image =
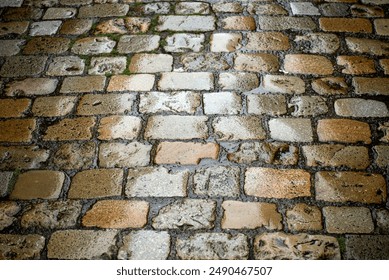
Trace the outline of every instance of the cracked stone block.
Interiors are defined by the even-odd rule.
[[[175,34],[166,37],[166,46],[164,46],[164,50],[167,52],[178,52],[183,53],[191,51],[195,52],[199,52],[204,48],[204,44],[205,38],[204,34],[198,34],[178,33],[180,34]]]
[[[222,89],[223,90],[233,90],[241,92],[244,91],[249,91],[254,89],[258,87],[259,85],[259,80],[256,74],[252,73],[220,73],[219,76],[219,85]]]
[[[162,3],[154,3],[146,4],[142,9],[144,13],[148,15],[155,14],[169,14],[171,6],[171,4],[166,2]]]
[[[12,56],[17,55],[20,51],[21,47],[25,44],[25,40],[19,40],[21,39],[17,40],[2,40],[0,41],[2,45],[0,49],[0,56]]]
[[[335,101],[334,105],[336,114],[341,116],[348,117],[366,118],[367,117],[389,117],[389,111],[385,103],[379,101],[373,100],[369,100],[357,98],[349,98],[347,99],[339,99]]]
[[[284,143],[266,143],[268,142],[261,143],[256,142],[252,143],[244,143],[240,144],[238,149],[236,152],[228,153],[227,158],[231,161],[237,163],[249,164],[255,162],[270,164],[283,165],[296,165],[298,161],[298,147]]]
[[[81,202],[77,201],[68,200],[66,201],[44,202],[32,205],[27,211],[23,213],[21,220],[21,224],[23,228],[36,228],[55,229],[72,227],[76,226],[78,217],[81,213],[81,209],[82,207]]]
[[[327,77],[325,78],[317,79],[312,82],[312,89],[317,93],[321,95],[342,95],[346,94],[348,90],[348,86],[343,77]]]
[[[376,157],[375,162],[380,168],[384,169],[388,167],[389,165],[389,146],[380,145],[378,146],[374,146],[373,149],[377,156]]]
[[[75,17],[77,10],[76,8],[72,8],[68,7],[70,8],[48,8],[46,11],[46,12],[43,17],[44,20],[61,19],[67,19]]]
[[[325,145],[321,145],[303,146],[302,149],[308,166],[319,166],[346,167],[354,169],[366,169],[370,164],[369,151],[366,147],[352,146],[348,146],[333,144]]]
[[[36,169],[41,167],[46,162],[49,157],[50,151],[41,148],[37,146],[10,146],[4,147],[6,146],[0,146],[0,168],[5,169]]]
[[[340,260],[341,258],[340,250],[338,242],[335,237],[320,235],[298,234],[293,235],[280,232],[276,232],[272,233],[264,233],[256,236],[254,242],[254,257],[258,260],[280,260],[284,259],[297,260],[317,260],[321,259]]]
[[[241,110],[241,98],[238,94],[231,92],[216,92],[212,93],[203,93],[204,113],[207,114],[231,114],[229,115],[238,114]]]
[[[359,172],[330,172],[322,171],[315,174],[315,188],[316,200],[322,200],[332,202],[349,202],[374,203],[378,204],[386,202],[386,183],[384,177],[379,174],[374,174]]]
[[[58,149],[53,156],[53,164],[56,168],[61,170],[64,169],[66,170],[71,169],[87,169],[93,166],[95,155],[94,155],[96,148],[96,144],[92,142],[85,142],[81,143],[65,143],[60,145]]]
[[[278,119],[271,119],[268,124],[269,124],[270,134],[272,139],[281,141],[300,142],[309,142],[313,141],[313,133],[310,119],[288,118],[280,118]]]
[[[210,12],[210,7],[208,3],[188,2],[179,2],[175,7],[175,13],[178,14],[199,14],[203,15],[211,13]]]
[[[21,207],[15,202],[6,201],[4,202],[0,202],[0,231],[1,231],[10,226],[17,220],[16,215],[17,214],[18,214],[21,209]],[[1,172],[0,175],[1,176]],[[0,178],[1,181],[1,177]]]
[[[211,31],[215,30],[215,18],[212,16],[198,16],[194,15],[188,16],[179,16],[174,15],[170,16],[160,16],[158,21],[158,25],[156,28],[157,31],[193,31],[200,32]]]
[[[389,259],[389,235],[347,235],[346,238],[346,249],[345,258],[351,260],[385,260]]]
[[[228,117],[218,117],[213,120],[212,125],[216,138],[220,141],[225,141],[248,140],[252,140],[265,139],[266,135],[265,131],[262,126],[261,119],[255,116],[230,116]]]
[[[68,56],[64,57],[58,57],[54,58],[52,62],[49,65],[49,67],[46,73],[47,75],[52,76],[61,76],[76,75],[80,75],[84,72],[85,64],[84,60],[76,56]]]
[[[260,51],[265,51],[269,50],[276,51],[284,51],[290,48],[289,38],[281,32],[254,32],[246,34],[248,40],[245,48],[249,50]]]
[[[13,172],[9,172],[3,171],[5,172],[0,172],[0,197],[4,197],[8,195],[10,190],[10,184],[13,177]],[[4,161],[3,160],[3,157],[2,159],[0,162]],[[0,146],[0,151],[1,151],[1,147]],[[0,153],[1,156],[1,152]]]
[[[281,214],[277,210],[277,205],[268,203],[252,202],[230,201],[227,200],[222,203],[223,213],[222,223],[221,225],[223,229],[254,229],[262,227],[272,230],[282,230],[282,218]]]
[[[377,225],[381,232],[384,233],[388,233],[389,231],[389,210],[385,209],[380,209],[376,210],[376,219]]]
[[[5,234],[0,234],[0,259],[5,260],[27,260],[40,259],[40,255],[45,245],[45,239],[43,236],[34,234],[27,235]]]
[[[291,209],[287,210],[286,215],[288,228],[293,231],[318,231],[322,230],[322,215],[320,209],[316,206],[312,206],[302,203],[298,203]]]
[[[97,25],[95,30],[95,34],[104,34],[108,33],[112,34],[116,33],[117,34],[126,34],[130,33],[131,34],[144,33],[148,31],[150,27],[151,23],[151,19],[147,18],[139,17],[127,17],[125,18],[117,18],[102,22]]]
[[[129,66],[129,70],[133,73],[149,73],[168,72],[172,71],[173,65],[173,56],[166,54],[135,54],[132,58]]]
[[[127,144],[125,143],[104,143],[100,144],[99,157],[99,166],[104,168],[121,167],[132,167],[147,166],[150,162],[150,153],[152,146],[147,144],[143,144],[138,142],[132,142]]]
[[[193,179],[193,183],[194,193],[198,195],[206,195],[210,197],[218,197],[220,196],[235,197],[239,196],[240,191],[239,188],[239,178],[240,172],[239,168],[234,167],[220,166],[215,167],[203,168],[196,170]]]
[[[189,175],[189,171],[185,170],[181,171],[175,171],[160,167],[155,168],[149,167],[148,168],[138,169],[130,169],[128,173],[127,182],[125,192],[128,197],[185,197],[187,194],[187,187]]]
[[[289,102],[288,105],[289,108],[294,108],[294,111],[292,112],[292,116],[297,116],[295,117],[302,116],[316,116],[320,115],[325,114],[328,112],[328,107],[326,103],[326,99],[322,97],[318,96],[299,96],[297,97],[292,97]]]
[[[47,247],[48,251],[46,256],[50,259],[68,259],[72,260],[87,259],[111,259],[114,257],[115,245],[116,240],[115,239],[117,232],[116,230],[99,231],[91,230],[63,230],[61,231],[57,231],[52,234]]]
[[[216,215],[215,217],[216,204],[214,201],[199,199],[186,199],[174,202],[160,209],[158,215],[152,219],[152,224],[153,228],[158,229],[184,229],[188,230],[205,229],[209,229],[213,228]]]
[[[160,36],[156,35],[125,35],[120,38],[117,48],[118,52],[124,54],[130,53],[149,52],[153,51],[159,48]]]
[[[140,95],[140,99],[139,110],[142,113],[157,113],[166,112],[177,113],[186,112],[184,113],[194,114],[201,103],[201,97],[199,93],[188,91],[181,91],[179,92],[173,92],[169,93],[159,92],[146,92]]]
[[[6,58],[5,63],[1,66],[0,76],[5,77],[14,77],[33,76],[41,74],[44,70],[45,65],[47,60],[47,56],[14,56]]]
[[[178,238],[176,245],[177,254],[180,259],[187,260],[243,260],[248,258],[249,251],[249,247],[246,236],[242,234],[233,235],[225,233],[197,233],[187,238]]]
[[[61,25],[62,23],[62,21],[43,21],[41,22],[35,22],[31,24],[30,29],[30,33],[28,33],[32,36],[47,36],[56,34],[56,33]]]
[[[298,49],[306,52],[313,53],[326,53],[331,54],[336,52],[340,47],[340,41],[337,35],[333,34],[319,33],[312,33],[305,35],[299,35],[295,37],[295,41]]]
[[[78,39],[74,44],[72,48],[72,52],[76,54],[83,55],[92,55],[104,53],[111,53],[116,44],[116,42],[107,37],[88,37],[86,38]]]
[[[265,75],[263,78],[262,85],[263,89],[271,93],[275,93],[296,94],[301,94],[305,92],[305,83],[301,78],[293,76],[275,75]]]
[[[184,71],[217,71],[226,70],[230,68],[226,58],[222,54],[214,53],[186,53],[181,56],[181,61],[184,66]]]
[[[233,52],[241,48],[241,44],[242,36],[240,33],[215,33],[211,35],[211,44],[210,48],[211,52]]]
[[[281,95],[267,95],[251,94],[247,96],[247,111],[249,114],[262,115],[269,115],[273,116],[282,115],[287,113],[286,100],[285,96]]]
[[[135,100],[136,96],[133,94],[128,93],[114,94],[109,94],[105,93],[103,94],[86,94],[82,96],[79,102],[77,110],[77,115],[121,115],[126,114],[130,112]]]
[[[170,251],[170,236],[168,232],[164,231],[157,232],[149,230],[143,230],[141,231],[135,231],[128,234],[123,237],[123,245],[119,249],[118,255],[118,259],[123,260],[165,260],[168,258]]]
[[[101,140],[112,140],[121,139],[132,140],[136,139],[139,135],[142,126],[140,117],[130,116],[110,116],[108,117],[104,117],[100,120],[100,124],[97,131],[98,135],[97,138]]]

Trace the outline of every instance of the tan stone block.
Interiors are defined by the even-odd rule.
[[[307,171],[296,169],[278,169],[255,167],[251,167],[246,170],[245,177],[245,183],[244,190],[247,195],[266,198],[275,198],[280,199],[285,198],[289,199],[299,197],[306,197],[311,195],[310,186],[311,188],[310,175]]]
[[[250,16],[230,16],[226,18],[225,18],[221,21],[221,25],[223,29],[230,30],[246,30],[251,31],[256,29],[256,24],[254,18]]]
[[[222,222],[222,229],[253,229],[263,227],[273,230],[275,229],[282,230],[282,218],[281,214],[277,212],[277,207],[275,204],[254,202],[227,201],[223,201],[222,205],[224,212]]]
[[[99,154],[99,165],[106,168],[119,167],[130,167],[147,166],[150,162],[150,152],[153,145],[145,144],[133,141],[129,143],[114,143],[116,142],[103,143],[100,145]]]
[[[320,142],[327,142],[331,141],[347,143],[355,143],[362,142],[367,144],[371,144],[371,134],[370,127],[368,123],[347,119],[326,119],[318,121],[317,131]]]
[[[290,45],[289,40],[287,36],[280,32],[262,32],[260,33],[248,33],[247,36],[248,40],[246,48],[250,50],[263,51],[269,50],[270,51],[284,51],[289,49]]]
[[[154,161],[157,164],[183,164],[181,165],[199,164],[202,159],[212,159],[216,160],[218,158],[219,150],[219,145],[215,143],[210,143],[202,144],[204,143],[176,142],[162,142],[157,146],[156,155]]]
[[[73,177],[69,191],[68,196],[69,199],[87,199],[107,197],[114,196],[120,196],[122,191],[123,171],[120,169],[93,169],[79,172]]]
[[[372,33],[372,26],[371,22],[367,19],[357,18],[320,18],[319,20],[320,28],[325,31],[332,32],[343,32],[364,33]]]
[[[373,77],[375,78],[363,77],[356,77],[354,78],[353,79],[353,85],[355,89],[355,93],[358,94],[378,95],[382,95],[389,96],[389,78]]]
[[[385,178],[379,174],[373,174],[358,172],[326,172],[317,172],[315,178],[315,186],[316,200],[322,200],[332,202],[350,202],[373,203],[384,203],[386,200],[386,185]]]
[[[7,96],[26,96],[47,95],[53,93],[56,89],[58,83],[58,79],[44,78],[29,78],[19,81],[15,81],[11,82],[6,85],[5,92]]]
[[[136,54],[131,58],[131,62],[129,68],[130,72],[135,73],[151,73],[164,72],[168,72],[172,71],[173,61],[173,56],[166,54]]]
[[[102,94],[86,94],[81,97],[77,109],[77,115],[83,115],[87,116],[92,115],[99,115],[120,114],[124,114],[131,111],[136,95],[129,93],[113,94],[109,94],[106,93]]]
[[[45,245],[45,237],[40,235],[32,234],[25,235],[9,234],[0,234],[0,260],[29,260],[40,259],[40,255]]]
[[[385,18],[387,19],[378,19],[374,20],[374,24],[376,32],[378,35],[387,36],[389,35],[389,19]]]
[[[153,88],[155,80],[155,76],[150,74],[137,74],[128,76],[125,75],[121,75],[113,76],[110,81],[107,90],[109,92],[120,91],[118,92],[127,91],[149,91]]]
[[[297,231],[315,231],[322,230],[322,217],[320,209],[316,206],[310,206],[304,203],[300,203],[295,205],[292,209],[287,210],[286,215],[288,227],[290,230]]]
[[[323,56],[316,55],[298,54],[286,54],[284,62],[284,69],[286,73],[304,74],[311,75],[331,75],[333,72],[333,66],[330,60]]]
[[[39,170],[34,170],[23,173],[19,176],[17,180],[13,190],[10,196],[11,199],[20,199],[25,200],[41,198],[44,199],[57,199],[60,195],[65,178],[65,173],[57,171]]]
[[[33,114],[36,116],[51,117],[60,116],[64,116],[70,113],[73,109],[75,105],[77,98],[70,96],[54,96],[50,97],[38,97],[34,102],[32,109]]]
[[[46,162],[49,157],[50,152],[46,149],[42,149],[41,147],[35,146],[0,146],[0,158],[2,159],[0,162],[0,169],[35,169],[40,167]]]
[[[59,122],[48,127],[42,140],[49,141],[55,141],[78,140],[88,140],[92,138],[92,129],[95,124],[95,117],[80,117],[72,119],[64,119],[59,121]]]
[[[137,138],[140,132],[141,126],[141,119],[137,117],[131,116],[111,116],[109,117],[105,117],[101,119],[100,124],[98,130],[98,139],[102,140],[123,139],[131,140]]]
[[[325,77],[327,78],[323,78],[317,79],[312,81],[312,89],[317,93],[321,95],[342,95],[347,94],[348,86],[343,77]]]
[[[109,228],[113,228],[117,229],[122,228],[140,228],[144,226],[147,222],[147,217],[149,209],[149,203],[144,201],[135,201],[113,200],[105,200],[101,201],[98,201],[91,209],[87,211],[82,220],[83,226],[90,227]]]
[[[381,66],[383,70],[385,75],[389,75],[389,59],[381,59],[380,62],[380,66]]]
[[[265,72],[274,72],[278,71],[279,67],[278,57],[274,55],[270,54],[248,54],[238,53],[234,61],[235,66],[234,67],[235,70],[242,71]]]
[[[102,76],[86,76],[84,77],[66,77],[63,82],[60,92],[63,93],[73,93],[86,92],[103,91],[105,85],[106,77]]]
[[[337,59],[337,64],[343,67],[342,73],[346,74],[357,75],[371,74],[376,73],[374,60],[365,57],[357,56],[338,56]]]
[[[0,142],[30,142],[32,138],[32,134],[36,127],[36,119],[12,119],[0,121]]]
[[[29,108],[31,103],[31,99],[1,99],[0,102],[0,118],[22,117],[26,114],[26,112]]]
[[[323,214],[325,218],[326,230],[330,233],[342,234],[347,233],[369,233],[373,232],[374,228],[374,224],[372,218],[371,213],[369,209],[364,207],[337,207],[329,206],[323,208]]]

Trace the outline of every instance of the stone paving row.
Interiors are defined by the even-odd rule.
[[[389,144],[389,0],[295,0],[181,1],[123,0],[1,0],[0,8],[0,259],[389,259],[389,209],[388,194]]]

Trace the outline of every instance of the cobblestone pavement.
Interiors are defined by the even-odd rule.
[[[262,0],[218,1],[86,0],[0,0],[0,259],[389,259],[389,210],[388,195],[389,145],[389,0],[266,1]]]

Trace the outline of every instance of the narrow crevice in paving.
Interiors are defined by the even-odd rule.
[[[222,0],[183,1],[125,0],[1,0],[0,5],[0,259],[349,259],[389,259],[389,204],[388,200],[389,136],[389,0]]]

